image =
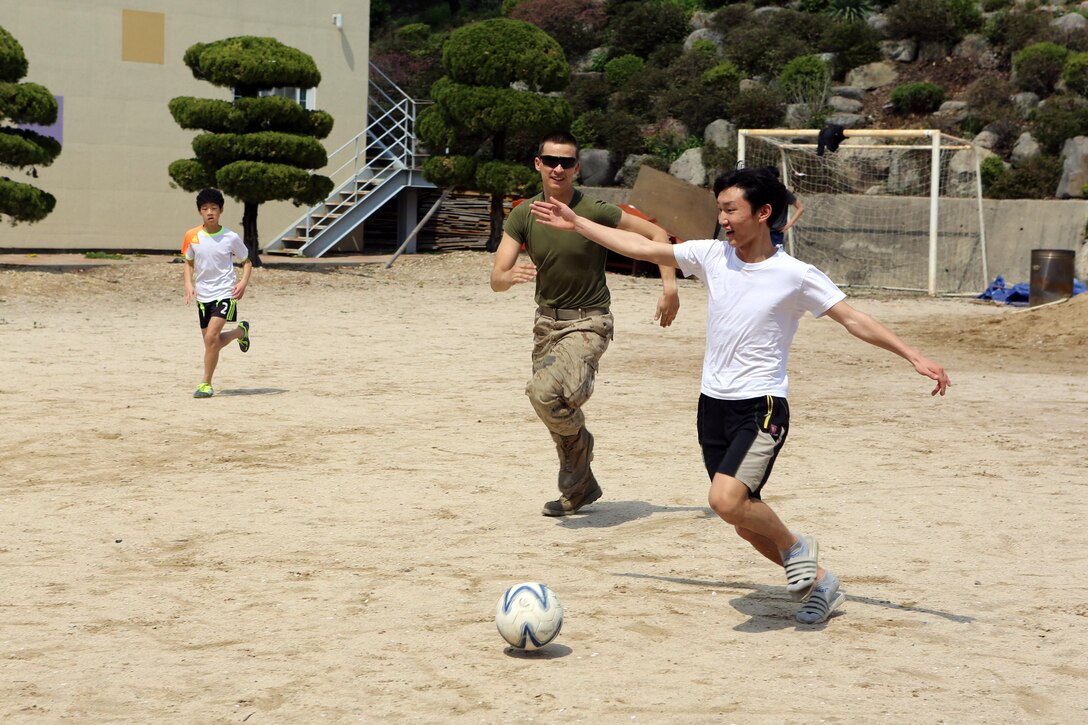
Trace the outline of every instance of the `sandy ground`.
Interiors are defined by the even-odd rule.
[[[651,323],[658,282],[611,276],[618,331],[586,413],[598,441],[595,468],[606,495],[582,515],[556,520],[538,513],[555,491],[555,448],[521,391],[529,371],[532,289],[493,294],[487,287],[488,254],[463,252],[334,271],[258,270],[240,309],[253,326],[252,351],[224,350],[212,400],[193,400],[201,354],[195,311],[182,305],[181,266],[156,257],[76,273],[0,270],[0,720],[5,722],[722,723],[1069,723],[1088,720],[1088,590],[1085,573],[1088,298],[1028,311],[968,301],[859,296],[854,303],[888,323],[950,369],[955,386],[943,400],[903,360],[854,340],[831,321],[804,320],[791,361],[793,429],[765,495],[791,527],[820,537],[823,564],[840,574],[849,597],[843,613],[821,626],[798,626],[780,575],[710,512],[694,427],[705,318],[701,284],[683,281],[681,317],[668,331]],[[493,627],[495,601],[507,586],[527,579],[549,583],[566,607],[565,627],[556,642],[534,656],[507,650]]]

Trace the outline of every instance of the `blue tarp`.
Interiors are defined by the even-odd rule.
[[[1027,306],[1029,302],[1030,283],[1019,283],[1011,286],[1007,285],[1003,277],[999,275],[995,279],[984,292],[978,295],[978,299],[988,299],[1016,306]],[[1086,292],[1086,287],[1084,283],[1074,279],[1072,292],[1074,296]]]

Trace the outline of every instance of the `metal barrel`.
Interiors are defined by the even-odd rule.
[[[1053,249],[1033,249],[1031,253],[1031,266],[1029,300],[1029,307],[1072,297],[1073,291],[1075,251],[1071,250]]]

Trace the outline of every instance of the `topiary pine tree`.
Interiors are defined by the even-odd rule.
[[[48,89],[35,83],[19,82],[27,73],[28,63],[21,45],[6,29],[0,26],[0,122],[23,123],[47,126],[55,123],[58,112],[58,103]],[[61,145],[56,140],[33,131],[0,125],[0,165],[20,169],[29,167],[31,174],[36,177],[35,166],[49,166],[61,151]],[[57,201],[54,196],[29,184],[15,181],[0,175],[0,218],[7,216],[12,223],[39,221],[52,212]]]
[[[258,96],[261,90],[283,87],[314,88],[322,78],[311,56],[271,38],[244,36],[190,46],[183,59],[195,78],[235,90],[235,101],[178,97],[169,101],[169,110],[181,128],[207,131],[192,140],[196,158],[176,161],[169,166],[169,175],[183,189],[191,193],[211,185],[243,203],[243,237],[254,265],[260,265],[257,220],[259,205],[272,200],[289,200],[298,205],[313,205],[326,198],[334,186],[330,178],[307,171],[323,167],[327,162],[326,151],[318,139],[326,138],[334,125],[330,113],[306,110],[296,101],[280,96]]]
[[[574,118],[570,106],[564,99],[543,95],[566,88],[570,72],[564,53],[555,40],[535,26],[522,21],[498,18],[471,24],[452,32],[441,53],[446,75],[431,86],[433,104],[418,117],[417,133],[433,149],[445,153],[431,156],[422,167],[425,178],[439,186],[491,193],[491,229],[487,248],[493,252],[501,241],[504,193],[531,194],[539,190],[540,178],[526,163],[526,154],[538,138],[556,130],[568,130]],[[521,141],[520,150],[508,148],[512,139]]]

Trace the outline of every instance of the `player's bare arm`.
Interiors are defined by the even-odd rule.
[[[659,265],[663,288],[662,293],[658,301],[655,314],[655,318],[663,328],[672,324],[678,312],[680,304],[676,279],[676,270],[673,265]],[[661,227],[649,221],[623,212],[618,228],[622,230],[636,233],[662,244],[671,245],[667,232]]]
[[[185,304],[187,305],[192,301],[195,296],[194,276],[193,261],[186,259],[183,270],[185,287]]]
[[[920,352],[906,343],[888,328],[870,316],[854,308],[845,301],[841,301],[828,310],[827,316],[839,323],[857,338],[901,356],[913,365],[918,373],[936,381],[936,385],[930,395],[945,395],[946,390],[951,384],[950,379],[943,367],[927,358]]]
[[[515,285],[536,280],[536,266],[530,262],[518,262],[522,245],[505,232],[495,253],[492,271],[490,275],[490,285],[492,290],[498,292],[506,291]]]
[[[791,205],[795,210],[787,222],[782,227],[779,231],[785,232],[795,224],[803,213],[805,209],[803,203],[798,199]]]
[[[237,282],[232,291],[232,297],[237,300],[242,299],[249,282],[252,271],[252,261],[247,258],[243,264],[241,279]]]
[[[563,203],[556,201],[538,201],[532,203],[531,211],[539,222],[554,228],[574,231],[602,246],[630,257],[673,268],[677,267],[672,245],[667,243],[663,244],[637,233],[608,227],[579,216]]]

